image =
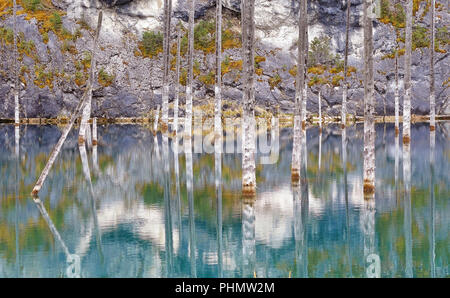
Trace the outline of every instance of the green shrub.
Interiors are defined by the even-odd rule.
[[[62,19],[60,15],[56,12],[54,12],[50,18],[50,23],[52,24],[52,28],[55,32],[59,32],[62,28]]]
[[[158,32],[147,31],[143,33],[143,36],[140,48],[142,53],[144,56],[152,58],[152,57],[157,55],[162,52],[163,48],[163,34],[159,32]]]
[[[41,1],[39,0],[22,0],[22,4],[25,9],[31,11],[36,11],[41,5]]]

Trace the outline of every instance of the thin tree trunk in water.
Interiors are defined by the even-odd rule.
[[[256,277],[255,267],[256,263],[256,249],[255,226],[255,220],[254,199],[244,199],[242,206],[242,242],[243,266],[242,270],[244,278]]]
[[[435,130],[435,82],[434,57],[435,51],[434,46],[435,48],[435,0],[431,0],[431,32],[430,55],[430,130]]]
[[[294,228],[295,249],[296,267],[296,278],[304,278],[308,277],[308,242],[307,231],[309,207],[308,184],[306,179],[300,179],[299,185],[293,186],[293,194]],[[305,163],[301,162],[300,171],[302,177],[305,177],[306,173]]]
[[[177,211],[177,224],[179,239],[178,243],[182,243],[182,230],[181,209],[181,194],[180,183],[179,162],[179,151],[178,147],[179,141],[179,136],[177,133],[175,136],[175,144],[178,146],[173,150],[174,154],[174,167],[175,175],[176,183],[175,181],[177,201],[176,207]]]
[[[188,30],[188,73],[186,91],[186,105],[185,128],[185,132],[190,135],[192,130],[192,118],[193,96],[193,64],[194,42],[194,20],[195,12],[194,5],[195,0],[188,0],[189,19]]]
[[[98,158],[98,154],[97,150],[98,146],[97,124],[97,118],[95,117],[93,118],[92,129],[92,146],[93,144],[92,150],[92,154],[94,173],[96,173],[96,175],[99,171]]]
[[[164,202],[165,238],[166,262],[166,268],[167,277],[172,277],[173,265],[173,242],[172,219],[171,209],[170,183],[170,167],[169,152],[168,133],[167,129],[163,134],[162,141],[163,139],[164,165],[164,171],[163,175],[164,185]]]
[[[322,116],[321,99],[321,94],[320,89],[318,93],[318,97],[319,113],[319,132],[322,132]]]
[[[180,51],[181,53],[181,35],[182,33],[181,28],[181,24],[179,24],[177,30],[177,48],[176,69],[176,80],[175,84],[176,88],[176,92],[174,106],[174,111],[173,128],[176,135],[178,132],[178,121],[179,107],[180,79],[180,74],[181,56]]]
[[[244,114],[243,121],[243,144],[242,179],[243,187],[242,191],[244,196],[254,196],[256,191],[255,160],[255,129],[254,108],[255,104],[254,89],[254,53],[253,49],[254,37],[254,0],[242,0],[242,7],[243,21],[242,28],[243,44],[242,48],[243,52],[244,67],[243,74],[243,86],[244,84],[243,97]]]
[[[222,80],[221,68],[222,58],[222,0],[217,0],[216,3],[216,62],[215,99],[215,133],[216,137],[222,134],[221,120],[222,112],[222,100],[221,96]]]
[[[364,181],[364,194],[372,198],[375,190],[375,132],[374,109],[374,86],[373,63],[373,26],[371,17],[372,13],[369,10],[371,6],[371,0],[364,0],[364,10],[363,14],[364,22],[364,63],[365,61],[364,70],[364,97],[365,102],[364,111],[364,173],[363,177]]]
[[[362,212],[363,237],[364,245],[364,260],[366,268],[366,278],[379,278],[381,271],[380,265],[380,260],[379,256],[375,252],[375,215],[376,211],[374,198],[369,200],[364,200],[364,206]]]
[[[413,1],[407,1],[406,6],[406,25],[405,48],[405,91],[403,109],[403,143],[410,143],[411,111],[411,100],[412,94],[411,77],[411,73],[412,37],[413,15]]]
[[[72,114],[72,118],[70,120],[68,124],[64,129],[62,135],[53,149],[47,162],[44,168],[41,173],[41,174],[32,191],[31,195],[36,198],[45,180],[48,175],[50,170],[58,155],[75,121],[87,104],[88,92],[87,92],[90,87],[88,86],[79,103],[75,110]]]
[[[343,93],[342,107],[341,114],[341,120],[342,126],[345,126],[346,124],[347,106],[346,108],[347,103],[348,83],[347,79],[348,75],[348,65],[349,43],[349,34],[350,18],[350,14],[351,0],[347,0],[346,19],[346,23],[345,44],[344,65],[344,72]]]
[[[162,128],[164,132],[168,126],[169,94],[169,79],[170,57],[170,44],[171,22],[172,4],[172,0],[164,0],[164,26],[163,49],[163,79],[162,102]]]
[[[92,97],[92,90],[94,83],[95,79],[96,67],[96,55],[98,40],[102,24],[103,14],[103,10],[100,10],[98,17],[98,21],[93,43],[93,48],[91,54],[91,65],[89,77],[89,83],[87,87],[88,96],[87,103],[83,110],[80,127],[79,133],[78,144],[84,144],[86,137],[90,138],[90,134],[88,121],[89,121],[91,115]],[[89,141],[87,142],[90,144],[92,143]]]
[[[222,153],[215,151],[215,185],[216,193],[217,215],[217,244],[218,266],[218,277],[221,278],[223,277],[223,260],[222,256],[223,244],[223,238],[222,234],[223,230],[222,223],[223,223],[222,214]],[[221,139],[221,135],[219,138]],[[217,142],[217,137],[216,140]]]
[[[406,264],[405,275],[409,278],[413,277],[412,240],[412,234],[411,211],[411,160],[410,143],[403,143],[403,163],[404,191],[404,226],[405,248],[406,256],[405,260]]]
[[[350,229],[349,206],[348,197],[347,162],[347,147],[346,126],[342,130],[342,154],[344,181],[344,196],[346,207],[346,246],[347,260],[349,271],[349,277],[352,277],[352,265],[350,249]]]
[[[298,50],[297,59],[297,65],[296,84],[294,116],[294,130],[291,172],[291,179],[294,185],[297,184],[300,178],[301,148],[302,136],[301,129],[305,124],[303,121],[303,103],[305,99],[304,89],[305,91],[305,47],[305,21],[306,17],[305,4],[306,0],[301,0],[298,22],[298,32],[299,34],[297,46]]]
[[[189,250],[190,254],[191,276],[192,278],[196,277],[196,248],[195,225],[194,203],[193,184],[193,169],[192,148],[192,144],[191,137],[190,133],[187,137],[185,134],[185,146],[186,168],[186,184],[188,200],[189,212]]]
[[[430,227],[431,225],[430,234],[430,272],[430,277],[435,279],[436,273],[436,267],[435,262],[436,264],[435,232],[435,198],[434,187],[435,181],[434,183],[435,175],[434,167],[435,159],[435,130],[430,131],[430,186],[430,205],[431,203],[430,210]]]
[[[156,110],[155,113],[153,125],[153,134],[155,135],[157,134],[159,119],[160,109],[160,105],[158,105]]]
[[[14,65],[14,69],[13,73],[14,77],[14,104],[15,108],[14,109],[15,124],[17,127],[20,123],[20,118],[19,95],[19,72],[18,68],[19,64],[18,58],[17,39],[18,34],[17,29],[17,9],[16,0],[13,0],[13,30],[14,38],[13,45]]]

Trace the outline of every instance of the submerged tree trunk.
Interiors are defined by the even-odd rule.
[[[217,218],[217,244],[218,266],[218,277],[223,279],[223,260],[222,256],[223,246],[223,235],[222,237],[223,230],[222,207],[222,153],[215,151],[215,186],[216,194],[217,214],[216,212]]]
[[[46,164],[39,177],[33,189],[31,195],[36,198],[45,180],[48,175],[50,170],[58,155],[75,121],[85,107],[87,103],[88,94],[87,89],[88,91],[89,85],[80,101],[72,115],[72,116],[68,124],[64,129],[62,135],[53,149]]]
[[[406,6],[406,25],[405,48],[405,91],[403,109],[403,143],[410,143],[411,111],[411,99],[412,95],[411,74],[412,37],[413,15],[413,1],[407,1]]]
[[[176,69],[176,80],[175,84],[176,90],[174,106],[174,114],[173,125],[173,129],[176,135],[178,132],[178,121],[179,107],[180,79],[180,74],[181,56],[180,51],[181,53],[181,23],[180,23],[177,28],[177,48]]]
[[[435,192],[434,194],[435,174],[434,168],[435,160],[435,130],[430,131],[430,176],[429,174],[430,182],[430,205],[431,203],[430,210],[430,245],[429,243],[430,251],[430,277],[433,278],[436,276],[436,251],[435,228],[435,214],[436,210],[435,203]]]
[[[243,266],[242,270],[244,278],[256,277],[255,264],[256,266],[256,249],[255,226],[255,214],[254,199],[244,199],[242,206],[242,244]]]
[[[301,0],[298,22],[298,34],[299,32],[297,47],[298,48],[297,61],[296,88],[295,97],[294,120],[294,129],[291,174],[291,178],[294,185],[298,183],[300,176],[301,148],[302,136],[301,129],[305,126],[303,115],[304,114],[303,107],[303,103],[305,100],[305,65],[305,40],[305,21],[307,14],[305,10],[306,5],[305,4],[306,0]]]
[[[243,108],[244,112],[243,119],[243,138],[242,174],[243,196],[254,196],[256,191],[256,179],[255,172],[256,168],[255,163],[255,129],[254,108],[255,104],[254,87],[254,52],[253,48],[254,40],[254,0],[242,0],[242,12],[243,16],[242,31],[243,44],[242,48],[243,64],[243,84],[244,88],[243,93]]]
[[[405,261],[406,265],[405,272],[405,277],[409,278],[413,277],[413,269],[412,246],[412,238],[411,205],[411,158],[410,143],[403,143],[403,166],[404,188],[404,226],[405,248]]]
[[[430,130],[435,130],[435,74],[434,66],[435,44],[435,0],[431,0],[431,27],[430,60]]]
[[[80,127],[78,140],[79,144],[84,144],[86,137],[90,138],[90,134],[88,121],[89,121],[91,115],[92,97],[92,89],[94,84],[96,69],[96,54],[99,35],[101,28],[103,16],[103,10],[100,10],[98,17],[98,21],[93,43],[93,48],[91,52],[91,65],[89,79],[89,83],[87,87],[88,96],[87,103],[83,111]],[[89,145],[91,143],[88,141]]]
[[[221,68],[222,58],[222,0],[217,0],[216,3],[216,69],[215,92],[215,119],[214,123],[215,127],[215,133],[216,137],[222,134],[221,122],[222,110],[222,100],[221,96],[222,80]]]
[[[93,118],[92,129],[92,156],[94,173],[96,174],[99,172],[98,155],[98,150],[97,152],[98,144],[97,124],[97,118],[95,117]]]
[[[188,199],[189,221],[189,250],[190,254],[191,276],[192,278],[196,277],[196,242],[195,223],[194,204],[193,181],[193,167],[192,148],[191,135],[185,137],[185,147],[186,169],[186,186]]]
[[[169,79],[170,57],[170,44],[171,22],[172,4],[172,0],[164,0],[164,26],[163,49],[163,77],[162,104],[162,128],[164,132],[167,129],[168,125],[169,95]]]
[[[188,0],[189,21],[188,28],[188,73],[186,91],[186,105],[185,128],[185,132],[191,134],[192,128],[192,119],[193,97],[193,65],[194,43],[194,23],[195,9],[194,5],[196,0]]]
[[[348,85],[347,77],[348,75],[348,64],[349,42],[349,34],[350,18],[350,14],[351,0],[347,0],[346,21],[345,45],[344,64],[344,73],[343,92],[343,96],[341,114],[341,120],[342,126],[343,128],[346,124],[347,107],[346,106],[347,101]]]
[[[372,0],[364,0],[363,16],[364,20],[364,102],[365,100],[364,109],[364,173],[363,177],[364,181],[364,194],[372,198],[375,190],[375,136],[374,101],[374,85],[373,62],[373,31],[372,14],[370,10]]]

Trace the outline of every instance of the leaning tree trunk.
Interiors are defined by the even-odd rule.
[[[350,18],[350,14],[351,0],[347,0],[346,21],[345,45],[344,66],[344,72],[343,93],[342,105],[341,114],[341,119],[342,126],[343,128],[346,124],[347,106],[348,83],[347,79],[348,73],[348,64],[349,42],[349,36]]]
[[[222,80],[221,68],[222,58],[222,0],[217,0],[216,3],[216,64],[215,97],[215,119],[214,124],[216,139],[218,134],[222,134],[221,122],[222,106],[221,90]]]
[[[170,57],[170,40],[171,20],[172,4],[172,0],[164,0],[164,26],[163,49],[163,77],[162,104],[162,130],[164,131],[168,128],[169,92],[169,79]]]
[[[254,53],[253,49],[254,39],[254,0],[243,0],[242,5],[243,22],[242,25],[242,36],[243,40],[242,53],[244,65],[243,78],[243,84],[244,88],[243,95],[243,105],[244,109],[243,126],[243,153],[242,170],[243,194],[246,196],[254,196],[256,191],[255,160],[255,129],[254,108],[255,104],[254,87]]]
[[[435,130],[435,81],[434,58],[435,48],[434,50],[435,44],[435,0],[431,0],[431,32],[430,55],[430,130]]]
[[[180,85],[179,80],[180,82],[180,74],[181,56],[180,52],[181,52],[181,22],[178,26],[177,31],[177,48],[176,69],[176,80],[175,84],[176,90],[174,106],[174,111],[173,128],[176,135],[178,131],[178,123],[179,105],[179,101]]]
[[[189,0],[188,3],[189,18],[188,31],[188,72],[186,92],[186,105],[185,128],[185,132],[190,135],[192,130],[192,118],[193,96],[193,65],[194,43],[194,24],[195,10],[194,5],[195,0]]]
[[[76,119],[81,113],[81,112],[85,107],[88,101],[88,92],[87,92],[90,87],[88,81],[88,86],[80,101],[75,110],[72,114],[72,116],[68,124],[64,129],[62,135],[53,149],[47,162],[38,179],[38,180],[33,188],[31,195],[36,198],[43,184],[61,149]]]
[[[89,83],[87,87],[88,97],[87,104],[83,110],[83,112],[80,127],[78,142],[80,144],[84,144],[87,135],[90,140],[90,133],[89,126],[88,122],[91,115],[92,97],[92,90],[95,78],[96,66],[96,54],[99,35],[101,29],[103,13],[101,9],[98,15],[98,20],[96,32],[94,37],[93,46],[91,54],[91,66],[89,79]]]
[[[304,29],[306,16],[305,5],[306,0],[301,0],[300,5],[300,9],[298,23],[298,32],[299,34],[297,48],[298,46],[297,63],[296,86],[295,99],[294,122],[294,135],[292,157],[291,176],[293,184],[297,184],[300,178],[301,147],[302,137],[301,129],[304,125],[303,118],[303,103],[305,99],[305,67],[306,69],[305,60],[305,31]]]
[[[18,68],[19,64],[18,60],[17,39],[18,34],[17,31],[17,9],[16,0],[14,0],[13,3],[13,32],[14,38],[13,36],[14,41],[13,42],[14,68],[13,72],[14,78],[14,104],[15,108],[14,109],[14,114],[15,124],[17,127],[20,123],[20,118],[19,95],[19,73]]]
[[[405,54],[405,92],[403,108],[403,143],[410,143],[411,114],[411,99],[412,95],[411,74],[412,37],[413,15],[413,1],[407,1],[406,6],[406,30],[405,45],[406,49]]]
[[[371,0],[364,0],[364,7],[363,18],[364,24],[364,98],[365,102],[364,109],[364,176],[364,194],[370,197],[373,196],[375,188],[375,132],[374,109],[374,86],[373,63],[373,32],[372,13],[369,11],[371,7]]]

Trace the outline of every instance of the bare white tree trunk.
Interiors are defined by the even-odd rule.
[[[322,132],[322,124],[323,118],[322,120],[322,115],[321,94],[320,90],[319,89],[318,96],[319,113],[319,131]]]
[[[162,106],[162,120],[163,132],[167,129],[168,125],[169,95],[169,80],[170,58],[170,46],[171,24],[172,0],[164,0],[164,28],[163,51],[163,75]]]
[[[308,186],[307,180],[302,178],[297,186],[293,186],[293,194],[294,230],[295,248],[296,270],[296,278],[303,278],[308,277],[308,242],[307,231],[309,207]],[[302,162],[300,166],[300,175],[305,178],[306,172],[305,164]]]
[[[411,114],[411,100],[412,94],[411,75],[412,37],[413,15],[413,1],[407,1],[406,6],[406,24],[405,49],[405,91],[403,109],[403,143],[410,143]]]
[[[298,22],[298,34],[299,32],[297,47],[298,48],[297,61],[296,88],[295,97],[293,143],[292,159],[291,174],[291,178],[294,185],[297,184],[300,178],[301,150],[302,136],[301,129],[306,125],[304,121],[306,118],[304,114],[306,113],[304,103],[306,103],[305,72],[306,67],[305,63],[306,59],[305,46],[306,35],[305,24],[307,24],[306,0],[300,0],[300,8]]]
[[[172,212],[170,192],[170,168],[168,130],[164,131],[162,136],[163,146],[163,151],[164,157],[163,161],[164,165],[163,179],[164,187],[164,217],[165,241],[166,263],[166,277],[172,277],[173,267],[173,227]]]
[[[399,77],[398,58],[398,50],[399,50],[398,46],[398,42],[396,42],[395,55],[395,86],[394,95],[395,115],[395,135],[398,136],[399,134]]]
[[[222,234],[223,230],[222,207],[222,153],[215,151],[215,188],[216,192],[217,216],[217,244],[218,266],[218,277],[221,278],[223,277],[223,258],[222,254],[223,248],[223,238]]]
[[[89,85],[80,101],[72,115],[72,116],[68,124],[64,129],[62,135],[53,149],[48,160],[37,181],[33,189],[31,195],[36,198],[45,180],[48,175],[50,170],[58,155],[75,121],[85,107],[87,103]]]
[[[193,96],[193,65],[194,43],[194,30],[195,4],[195,0],[188,0],[189,19],[188,30],[188,73],[186,91],[186,105],[185,128],[185,132],[191,134],[192,128],[192,118]]]
[[[216,137],[222,134],[221,115],[222,117],[222,100],[221,96],[222,80],[221,68],[222,58],[222,0],[217,0],[216,3],[216,64],[215,97],[215,133]]]
[[[411,210],[411,158],[410,143],[403,143],[403,167],[404,189],[404,225],[405,249],[406,255],[405,260],[406,264],[405,275],[407,277],[413,277],[412,240],[412,233]]]
[[[14,79],[14,114],[15,124],[17,127],[20,123],[20,117],[19,94],[19,63],[18,59],[17,38],[18,34],[17,29],[17,9],[16,0],[13,0],[13,32],[14,36],[13,41],[14,68],[14,73],[13,71]]]
[[[430,130],[435,130],[435,93],[435,71],[434,67],[435,43],[435,0],[431,0],[431,27],[430,60]]]
[[[434,194],[435,176],[434,168],[435,160],[435,130],[430,131],[430,189],[430,222],[430,246],[429,244],[430,250],[430,277],[433,278],[436,276],[436,251],[435,230],[435,214],[436,210],[435,203],[435,192]]]
[[[301,0],[301,12],[300,10],[301,18],[301,25],[303,33],[302,40],[303,53],[302,53],[301,57],[303,61],[302,87],[302,129],[306,129],[307,111],[307,82],[306,78],[307,72],[307,63],[309,43],[308,42],[308,23],[307,4],[307,0]]]
[[[189,218],[189,250],[190,254],[191,276],[189,277],[196,277],[196,246],[195,223],[195,218],[193,186],[193,170],[192,147],[192,135],[185,135],[185,146],[186,168],[186,184],[188,200]]]
[[[376,211],[375,206],[375,199],[364,199],[364,207],[362,211],[362,218],[364,246],[364,259],[366,267],[366,278],[379,278],[381,274],[381,267],[379,255],[375,253],[375,215]]]
[[[255,226],[255,219],[254,200],[250,199],[248,200],[244,199],[242,206],[242,241],[243,267],[242,269],[243,273],[243,277],[247,278],[256,276],[255,268],[256,262],[256,249]]]
[[[79,133],[78,144],[84,144],[87,136],[90,139],[90,134],[88,121],[89,121],[91,115],[92,97],[92,90],[94,83],[95,79],[96,67],[96,55],[98,40],[102,24],[103,14],[103,10],[100,10],[98,17],[98,21],[93,43],[93,48],[91,52],[91,65],[89,79],[89,83],[87,87],[88,97],[86,106],[83,110],[80,127]],[[91,144],[90,140],[87,143]]]
[[[243,94],[243,104],[244,108],[243,123],[243,138],[242,182],[243,187],[242,191],[245,196],[254,196],[256,192],[256,178],[255,173],[256,169],[255,162],[255,119],[254,108],[255,104],[254,87],[254,52],[253,48],[254,40],[254,0],[242,0],[242,8],[243,20],[242,29],[243,47],[242,45],[244,66],[243,77],[243,83],[244,87]]]
[[[92,155],[93,163],[94,173],[98,173],[99,172],[98,155],[98,143],[97,124],[97,118],[95,117],[93,118],[92,129]]]
[[[180,77],[181,55],[181,36],[182,32],[181,29],[181,25],[180,23],[177,27],[177,49],[176,70],[176,83],[175,81],[176,90],[174,106],[174,114],[173,125],[173,129],[176,135],[178,132],[178,125],[179,105],[179,101],[180,85],[179,80],[180,82]]]
[[[375,189],[375,130],[374,107],[374,85],[373,62],[373,35],[372,12],[370,11],[372,0],[364,0],[364,10],[363,14],[364,22],[364,92],[365,99],[364,112],[364,173],[363,177],[364,181],[364,193],[369,196],[373,196]]]
[[[350,14],[351,0],[347,0],[346,19],[346,23],[345,44],[344,65],[344,72],[343,93],[342,107],[341,114],[341,120],[342,126],[346,126],[347,104],[347,97],[348,83],[347,79],[348,75],[348,65],[349,43],[349,36],[350,18]]]
[[[153,134],[155,135],[157,134],[159,119],[160,109],[160,105],[158,105],[156,110],[155,112],[153,126]]]

